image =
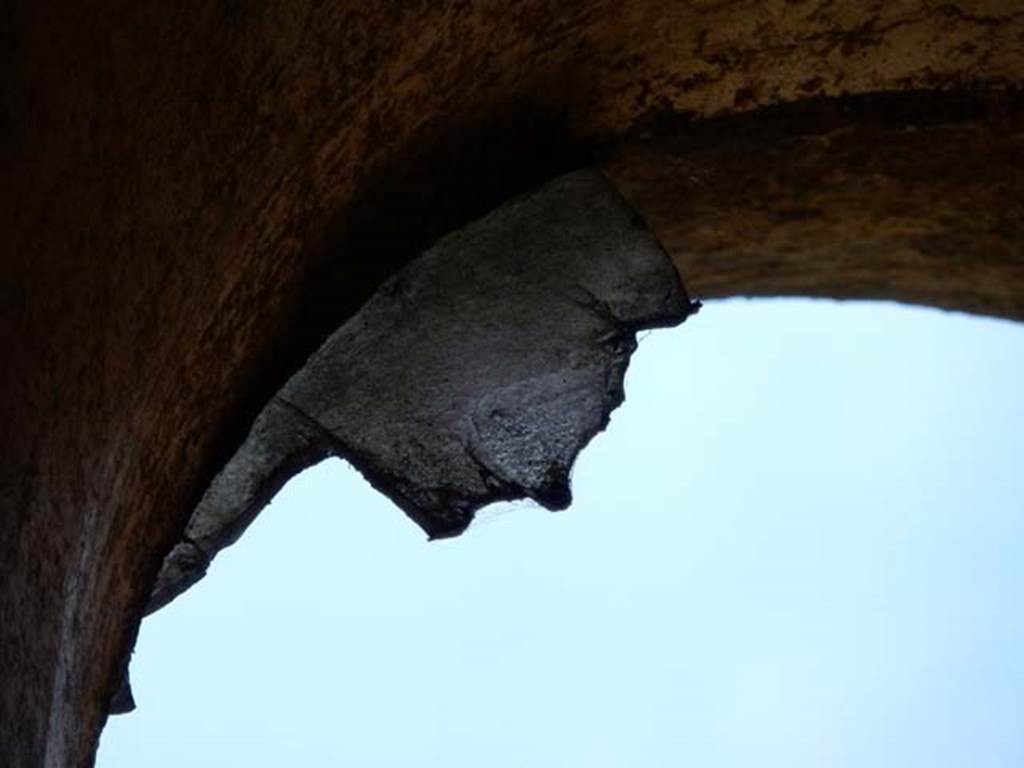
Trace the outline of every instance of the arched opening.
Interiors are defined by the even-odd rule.
[[[636,34],[638,14],[609,18],[584,2],[575,18],[553,26],[546,11],[533,17],[535,47],[516,45],[521,29],[504,14],[478,20],[470,10],[455,12],[447,53],[410,81],[398,113],[392,100],[362,99],[363,88],[385,94],[408,67],[407,51],[450,10],[391,16],[388,3],[370,12],[369,51],[382,39],[393,56],[357,75],[329,29],[348,28],[345,5],[320,5],[304,27],[317,36],[299,46],[310,56],[251,57],[253,40],[271,43],[283,26],[269,15],[253,38],[191,16],[195,34],[158,35],[140,46],[152,66],[115,66],[103,16],[63,18],[82,35],[71,79],[59,66],[25,92],[30,153],[15,168],[10,284],[5,406],[10,493],[5,494],[0,639],[12,674],[0,700],[3,760],[14,765],[88,764],[109,711],[155,570],[181,532],[187,516],[262,407],[310,350],[400,265],[438,237],[551,174],[594,161],[668,250],[694,296],[797,295],[890,299],[1020,319],[1022,310],[1020,130],[1018,15],[976,17],[940,7],[909,16],[895,3],[879,28],[897,33],[885,46],[860,34],[882,19],[854,2],[837,18],[806,16],[802,4],[787,4],[781,35],[762,40],[763,24],[731,23],[737,7],[676,7],[666,27],[661,6],[647,6],[664,35]],[[248,85],[210,101],[207,79],[244,60],[281,73],[256,116],[250,95],[267,84],[254,70]],[[72,122],[53,121],[81,63],[139,75],[110,91],[106,75],[93,77]],[[158,88],[148,76],[169,61],[195,63],[194,77],[169,76]],[[23,16],[46,52],[56,20],[35,13]],[[182,103],[220,104],[202,132]],[[484,47],[503,51],[488,79],[473,64]],[[979,35],[979,46],[966,58],[957,29]],[[188,40],[193,56],[161,46]],[[537,51],[558,51],[549,68]],[[873,65],[849,50],[876,53]],[[100,164],[68,162],[84,155]]]
[[[655,332],[643,340],[628,373],[625,404],[576,465],[573,508],[556,516],[528,507],[484,513],[463,538],[428,544],[400,513],[338,461],[321,465],[290,484],[238,545],[215,562],[209,579],[144,623],[133,666],[139,711],[107,725],[97,765],[266,764],[354,765],[661,765],[688,762],[705,766],[1013,765],[1024,757],[1018,712],[1024,693],[1020,563],[1024,561],[1024,484],[1016,442],[1024,424],[1020,390],[1024,327],[1006,322],[889,305],[772,300],[716,303],[682,329]]]

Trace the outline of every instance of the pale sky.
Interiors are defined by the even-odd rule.
[[[144,623],[132,665],[137,712],[111,720],[101,739],[98,768],[325,766],[653,768],[690,765],[696,768],[1016,768],[1024,764],[1024,466],[1019,440],[1024,432],[1024,325],[884,304],[766,300],[712,302],[682,327],[645,337],[626,377],[627,401],[576,464],[573,507],[553,514],[527,504],[492,507],[459,539],[428,543],[418,529],[343,462],[330,460],[292,480],[237,545],[218,557],[206,580]]]

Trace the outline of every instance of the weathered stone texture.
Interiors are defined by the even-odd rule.
[[[571,499],[569,473],[578,453],[607,423],[610,412],[623,401],[623,377],[639,330],[677,324],[693,310],[668,256],[604,177],[591,170],[565,176],[448,236],[385,283],[355,315],[333,334],[260,413],[242,446],[213,481],[191,517],[182,541],[170,553],[158,577],[147,612],[163,606],[202,576],[215,553],[234,542],[291,474],[331,454],[349,460],[432,537],[455,536],[466,529],[478,508],[495,501],[531,498],[551,509],[564,509]]]
[[[0,548],[0,761],[6,767],[88,765],[150,584],[207,485],[241,442],[257,413],[310,353],[398,268],[446,233],[530,187],[681,115],[697,119],[820,95],[920,89],[1005,89],[1024,80],[1024,11],[1019,0],[863,2],[859,0],[689,0],[545,0],[436,3],[196,0],[125,2],[12,0],[0,26],[0,254],[0,432],[5,438]],[[989,271],[1003,246],[971,247],[969,264],[953,239],[930,241],[921,222],[916,251],[937,263],[952,259],[967,282],[982,251]],[[875,190],[852,154],[845,161],[852,180],[821,206],[851,213]],[[701,247],[700,237],[660,218],[672,205],[649,197],[655,231],[686,248]],[[753,254],[736,240],[739,225],[697,206],[706,226],[723,232],[723,254]],[[769,261],[748,274],[730,266],[744,292],[775,284]],[[982,290],[972,310],[1005,312],[1020,291],[1009,285],[993,305]],[[982,218],[964,239],[986,237],[1016,222]],[[988,125],[983,119],[965,148],[983,158]],[[882,259],[863,285],[886,285]],[[849,259],[877,256],[850,238]],[[832,291],[808,277],[800,291],[816,294]],[[858,226],[870,231],[880,213],[872,208]],[[730,292],[727,281],[713,278],[716,296]],[[985,208],[958,197],[957,211]],[[1003,153],[1018,151],[1006,133]],[[709,195],[729,195],[725,181]]]
[[[629,144],[608,158],[603,167],[669,250],[693,294],[703,297],[794,295],[858,299],[885,299],[1024,320],[1024,100],[1016,94],[988,96],[920,93],[809,102],[774,108],[754,117],[730,118],[680,125]]]

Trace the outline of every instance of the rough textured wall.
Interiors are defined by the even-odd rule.
[[[611,412],[623,401],[625,372],[640,330],[678,325],[699,308],[687,296],[671,258],[602,173],[586,168],[560,177],[448,235],[396,273],[309,358],[259,414],[242,445],[214,479],[159,573],[145,613],[157,610],[202,578],[215,554],[236,541],[278,490],[296,473],[330,455],[346,459],[433,539],[463,534],[479,509],[490,503],[529,498],[552,511],[568,508],[572,498],[570,474],[578,453],[607,425]]]
[[[1019,0],[863,3],[859,0],[668,2],[661,0],[439,3],[195,0],[124,2],[13,0],[0,37],[2,274],[0,278],[1,432],[5,437],[0,548],[0,763],[11,766],[87,765],[149,584],[208,481],[235,447],[258,409],[302,359],[394,269],[439,236],[526,187],[684,115],[696,119],[824,94],[929,88],[973,90],[1019,84],[1024,76],[1024,8]],[[653,226],[691,249],[700,237],[673,229],[671,203],[649,198]],[[778,290],[770,260],[735,284],[747,293]],[[871,285],[886,288],[884,252],[850,250],[851,257],[876,259]],[[849,183],[850,201],[830,210],[856,212],[869,185]],[[1002,311],[1017,298],[973,305],[976,311]],[[832,290],[809,278],[798,291],[827,294]],[[724,254],[754,253],[734,241]],[[715,295],[732,291],[720,280]]]
[[[834,101],[809,100],[748,115],[678,125],[619,147],[602,163],[605,171],[644,216],[675,261],[692,292],[702,297],[797,295],[842,298],[880,298],[1024,320],[1024,100],[1017,94],[979,95],[919,92],[898,95],[880,94]]]

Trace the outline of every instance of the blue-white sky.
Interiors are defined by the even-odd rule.
[[[432,543],[340,460],[326,462],[292,481],[235,547],[219,556],[205,581],[144,623],[132,665],[137,712],[111,720],[100,743],[98,768],[394,766],[464,768],[693,766],[697,768],[1015,768],[1024,762],[1024,325],[888,305],[779,300],[714,302],[680,328],[645,337],[627,376],[627,401],[577,463],[573,507],[556,515],[526,504],[486,510],[463,538]]]

